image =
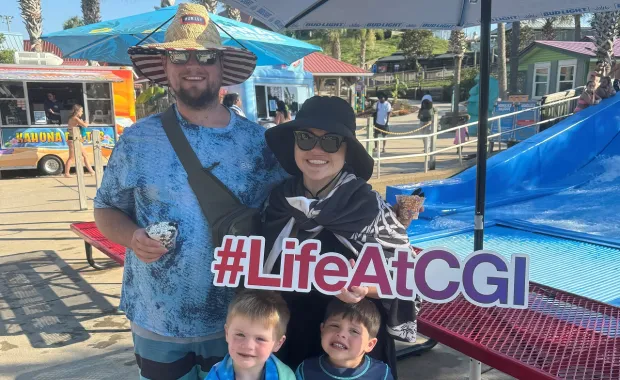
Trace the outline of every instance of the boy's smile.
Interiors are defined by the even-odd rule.
[[[284,342],[285,336],[276,341],[274,328],[265,325],[259,321],[255,321],[242,316],[236,316],[231,319],[229,324],[225,325],[226,339],[228,346],[230,355],[233,361],[235,372],[240,371],[246,373],[255,373],[260,374],[266,362],[271,354],[279,349]]]
[[[335,366],[341,368],[355,368],[361,363],[365,354],[371,352],[377,342],[376,338],[371,339],[367,328],[357,321],[353,321],[348,318],[343,318],[341,314],[328,318],[321,326],[321,343],[324,350],[327,354],[331,363]]]

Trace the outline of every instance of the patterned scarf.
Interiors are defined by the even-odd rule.
[[[405,230],[390,207],[366,181],[344,171],[333,188],[324,199],[309,199],[304,196],[305,192],[299,177],[289,179],[272,191],[265,212],[264,235],[269,253],[265,260],[264,271],[271,274],[282,251],[283,240],[290,237],[294,226],[298,227],[300,240],[313,238],[325,229],[331,232],[340,242],[357,256],[365,243],[379,243],[382,247],[386,258],[393,257],[396,249],[409,247],[409,239]],[[415,341],[417,330],[416,317],[420,302],[405,302],[397,300],[383,300],[384,304],[388,310],[388,332],[396,339],[408,342]]]

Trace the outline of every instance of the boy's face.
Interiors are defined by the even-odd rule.
[[[343,318],[341,314],[328,318],[321,326],[321,341],[322,347],[329,357],[330,360],[335,366],[343,368],[355,368],[360,364],[364,354],[371,352],[377,342],[376,338],[370,338],[367,328],[360,323],[347,318]]]
[[[245,317],[241,316],[235,316],[225,326],[226,340],[228,344],[229,353],[233,360],[235,370],[261,370],[271,353],[278,351],[284,342],[286,336],[282,336],[279,340],[275,340],[275,332],[273,327],[269,327]]]

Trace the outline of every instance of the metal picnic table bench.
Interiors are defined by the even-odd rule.
[[[620,380],[620,308],[535,283],[530,283],[528,309],[484,308],[473,305],[461,296],[451,302],[443,304],[424,303],[418,319],[418,331],[423,334],[470,357],[518,379],[536,380],[541,379],[579,379]],[[97,228],[94,222],[74,223],[70,228],[85,241],[87,261],[96,269],[104,269],[95,263],[92,257],[92,245],[121,265],[125,262],[125,248],[106,239]]]

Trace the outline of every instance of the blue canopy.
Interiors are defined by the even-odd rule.
[[[170,6],[155,11],[46,34],[42,38],[58,46],[61,50],[65,58],[78,58],[119,64],[132,65],[126,50],[136,44],[154,30],[165,23],[159,30],[151,35],[143,44],[163,42],[166,29],[169,24],[168,20],[174,16],[177,10],[177,6]],[[315,51],[321,51],[320,47],[241,22],[211,14],[211,18],[218,26],[223,45],[241,47],[228,34],[258,56],[258,65],[264,66],[273,65],[289,64]]]

